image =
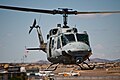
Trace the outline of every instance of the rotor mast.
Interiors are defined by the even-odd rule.
[[[64,26],[62,27],[67,27],[67,21],[68,15],[67,14],[63,14],[63,22]]]
[[[72,10],[73,9],[63,8],[58,8],[58,10],[62,10],[63,12],[63,24],[64,24],[63,28],[67,28],[68,27],[67,24],[68,18],[67,20],[68,16],[68,10]]]

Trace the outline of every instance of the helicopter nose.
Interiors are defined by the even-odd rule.
[[[73,43],[68,43],[67,45],[63,47],[63,50],[68,53],[70,52],[79,51],[91,51],[91,50],[90,46],[85,43],[81,42],[71,42]]]
[[[86,60],[87,58],[88,60],[88,57],[92,54],[91,51],[92,51],[90,47],[90,46],[85,43],[81,42],[71,42],[73,43],[69,43],[62,48],[62,55],[64,56],[68,56],[72,57],[74,62],[79,63],[80,63]]]

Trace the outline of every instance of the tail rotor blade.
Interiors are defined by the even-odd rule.
[[[33,27],[35,27],[36,23],[36,19],[35,18],[32,26]]]
[[[35,18],[32,26],[30,26],[29,34],[30,34],[34,27],[35,29],[36,25],[36,20]]]
[[[33,28],[34,27],[30,27],[29,34],[30,34]]]

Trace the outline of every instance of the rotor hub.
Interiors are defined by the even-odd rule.
[[[64,24],[63,28],[68,28],[67,24],[67,20],[69,12],[76,12],[78,11],[71,11],[74,9],[62,8],[58,8],[58,10],[62,10],[63,14],[62,12],[63,16],[63,24]],[[75,14],[77,13],[73,13]]]

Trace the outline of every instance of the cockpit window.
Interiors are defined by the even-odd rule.
[[[62,44],[62,46],[66,45],[67,43],[75,41],[75,37],[74,34],[62,34],[61,38]]]
[[[68,40],[70,42],[76,41],[75,40],[74,34],[65,34],[65,36]]]
[[[65,36],[66,35],[63,35],[61,36],[62,46],[66,45],[69,41],[68,40]]]
[[[84,34],[76,34],[77,40],[80,41],[84,42],[89,45],[88,35]]]

